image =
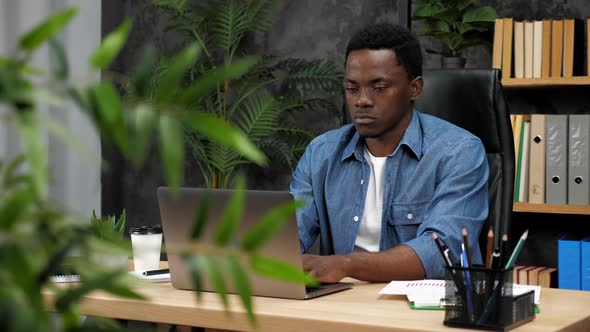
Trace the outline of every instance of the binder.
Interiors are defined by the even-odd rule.
[[[583,205],[590,205],[590,169],[589,164],[590,160],[589,156],[590,152],[590,139],[589,135],[590,125],[590,115],[569,115],[569,122],[568,145],[568,204]]]
[[[581,240],[581,290],[590,291],[590,237],[587,237]]]
[[[523,127],[521,143],[521,149],[519,165],[519,172],[520,170],[519,179],[520,183],[519,190],[519,202],[528,202],[529,171],[529,159],[530,125],[530,121],[528,116],[523,122]]]
[[[578,238],[570,236],[565,236],[558,240],[558,287],[564,289],[581,290],[581,285],[580,271],[581,267],[581,243]]]
[[[584,21],[577,19],[566,19],[564,22],[563,47],[563,77],[584,76],[584,28]]]
[[[567,179],[566,175],[567,171],[567,137],[568,127],[567,125],[568,119],[567,115],[546,115],[546,175],[545,186],[546,190],[545,199],[546,203],[551,204],[567,204]]]
[[[529,203],[543,204],[545,201],[545,114],[533,114],[531,117],[530,153],[529,178]]]

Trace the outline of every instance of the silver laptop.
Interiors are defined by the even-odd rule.
[[[216,189],[180,188],[177,195],[172,195],[169,188],[160,187],[157,192],[165,243],[169,246],[173,245],[185,245],[191,243],[190,235],[195,216],[205,195],[209,196],[208,216],[201,236],[197,241],[203,244],[212,243],[213,235],[224,209],[234,190]],[[294,299],[307,299],[351,288],[353,284],[345,283],[323,284],[318,287],[307,287],[302,284],[289,283],[272,279],[248,271],[253,295]],[[246,190],[244,208],[241,225],[238,231],[240,238],[267,212],[273,207],[294,200],[290,192]],[[261,254],[275,258],[295,266],[302,266],[298,233],[295,214],[280,231],[259,250]],[[191,277],[180,257],[173,253],[168,253],[168,259],[172,284],[175,288],[190,290],[194,289]],[[214,291],[212,285],[205,279],[201,288],[205,291]],[[228,292],[235,293],[231,286],[231,281],[227,280]]]

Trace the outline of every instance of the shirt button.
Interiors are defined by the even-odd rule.
[[[413,214],[412,213],[408,213],[407,218],[408,219],[410,220],[413,219]]]
[[[354,216],[353,220],[356,222],[360,221],[359,220],[359,217],[358,216]]]
[[[362,186],[364,183],[364,179],[362,179],[360,183],[361,183]]]

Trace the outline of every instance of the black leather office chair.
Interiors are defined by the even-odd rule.
[[[502,234],[510,234],[512,213],[515,162],[513,138],[508,108],[504,98],[500,82],[501,78],[500,71],[495,69],[451,69],[434,69],[423,71],[424,86],[422,94],[417,101],[415,107],[418,111],[439,117],[467,130],[479,137],[482,141],[486,151],[490,170],[489,183],[489,215],[479,239],[482,254],[486,247],[487,236],[489,225],[493,225],[495,234],[495,245],[499,243]],[[344,121],[350,124],[350,118],[345,107]]]
[[[481,139],[485,148],[489,164],[490,174],[488,184],[489,188],[489,214],[485,225],[480,236],[480,248],[484,252],[489,225],[493,225],[495,234],[495,242],[499,243],[502,234],[510,234],[512,214],[515,162],[514,145],[508,107],[503,95],[501,84],[501,72],[496,69],[434,69],[423,72],[424,86],[422,94],[417,101],[415,108],[421,112],[433,115],[446,120],[469,131]]]

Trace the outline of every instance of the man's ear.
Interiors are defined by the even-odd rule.
[[[410,97],[412,101],[414,101],[418,98],[421,93],[423,86],[423,80],[421,76],[417,76],[419,77],[414,78],[410,84]]]

